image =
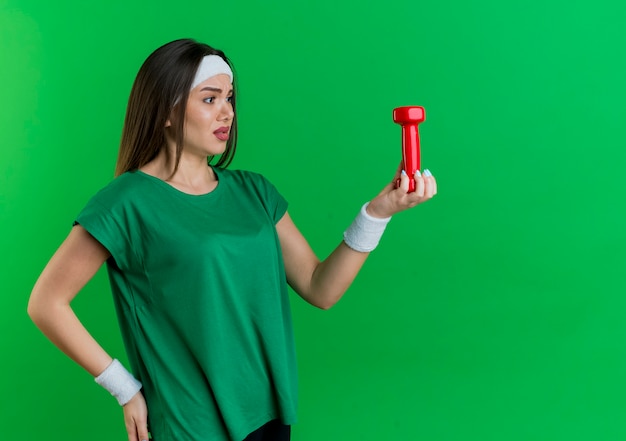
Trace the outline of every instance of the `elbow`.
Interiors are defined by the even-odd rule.
[[[326,311],[332,308],[333,305],[334,307],[334,303],[327,303],[329,304],[325,304],[315,305],[320,309]]]
[[[318,308],[322,310],[328,310],[338,303],[342,297],[345,291],[338,291],[334,289],[317,289],[309,294],[308,299],[309,303]]]
[[[296,291],[304,300],[313,306],[322,310],[329,310],[341,299],[345,291],[346,290],[339,290],[335,287],[321,286],[313,284],[310,284],[307,289]]]
[[[339,299],[320,299],[314,303],[314,307],[315,306],[320,309],[325,311],[330,309],[337,303]]]
[[[27,313],[30,318],[35,324],[37,323],[40,316],[39,312],[40,310],[37,303],[34,299],[32,293],[31,295],[28,302],[27,309]]]
[[[39,328],[46,315],[46,311],[50,311],[50,306],[43,304],[41,300],[41,297],[37,295],[36,291],[33,291],[29,299],[27,307],[27,313],[31,320],[32,320]]]
[[[321,297],[322,298],[311,296],[301,296],[306,302],[315,307],[322,310],[328,310],[334,306],[337,303],[338,299],[325,298]]]

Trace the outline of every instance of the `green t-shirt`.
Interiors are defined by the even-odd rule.
[[[205,195],[189,195],[156,178],[139,171],[127,172],[114,180],[92,198],[77,218],[77,222],[107,248],[112,256],[106,263],[122,334],[132,371],[143,384],[148,407],[150,428],[154,441],[240,440],[271,419],[279,418],[286,424],[294,424],[296,417],[297,383],[293,332],[284,265],[275,225],[286,212],[287,202],[265,178],[255,173],[214,168],[219,181],[215,190]]]

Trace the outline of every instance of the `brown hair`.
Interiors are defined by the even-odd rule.
[[[191,85],[200,62],[207,55],[219,55],[233,68],[230,62],[223,52],[191,39],[179,39],[166,44],[157,49],[145,60],[138,73],[131,90],[127,108],[116,167],[115,177],[127,171],[138,169],[155,158],[162,148],[166,147],[165,127],[169,118],[175,135],[176,151],[174,172],[178,167],[183,147],[185,111]],[[237,137],[237,123],[235,97],[235,85],[233,84],[232,104],[234,113],[230,134],[225,150],[218,159],[216,166],[227,167],[231,162],[235,154]],[[211,163],[214,157],[209,157],[207,162]]]

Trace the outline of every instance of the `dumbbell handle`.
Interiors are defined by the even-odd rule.
[[[402,167],[409,177],[409,192],[415,191],[415,181],[414,176],[416,171],[420,170],[420,142],[418,126],[425,118],[425,113],[423,107],[415,106],[407,106],[394,109],[393,114],[394,121],[402,126]]]

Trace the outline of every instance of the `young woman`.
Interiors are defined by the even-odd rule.
[[[140,69],[130,95],[116,170],[116,179],[95,195],[78,216],[70,233],[44,269],[31,294],[28,311],[34,322],[53,343],[95,377],[122,404],[129,441],[148,440],[148,426],[154,441],[255,440],[289,440],[290,425],[296,421],[296,375],[294,345],[287,284],[312,305],[325,309],[334,305],[348,288],[371,250],[375,248],[389,218],[396,213],[426,201],[436,194],[436,181],[429,172],[415,175],[417,191],[408,193],[408,177],[402,172],[362,209],[335,250],[323,262],[318,259],[289,216],[285,199],[263,176],[252,172],[227,170],[236,149],[237,125],[233,73],[225,53],[187,38],[166,44],[150,55]],[[69,303],[106,261],[116,308],[132,374],[95,341],[73,313]],[[397,188],[393,183],[399,176],[402,184]]]

